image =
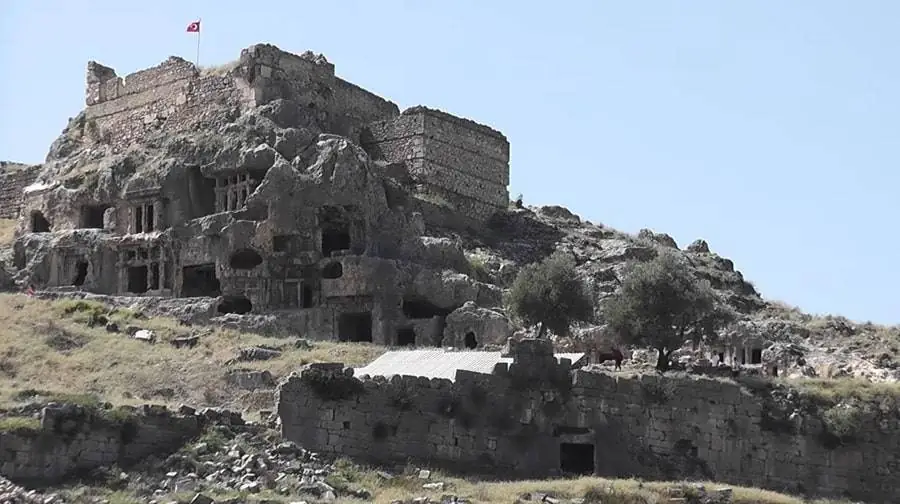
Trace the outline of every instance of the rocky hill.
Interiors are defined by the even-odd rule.
[[[395,105],[335,76],[333,67],[322,55],[284,53],[273,46],[259,45],[244,50],[238,62],[204,71],[177,57],[122,79],[110,68],[90,62],[85,110],[70,121],[21,196],[6,196],[6,207],[20,207],[17,239],[5,257],[11,283],[59,293],[88,292],[106,296],[108,302],[178,315],[195,321],[212,319],[248,329],[298,332],[315,339],[367,340],[385,344],[457,344],[464,326],[478,326],[482,345],[499,344],[518,327],[505,316],[500,299],[521,266],[561,249],[572,253],[597,302],[615,291],[626,262],[652,259],[660,248],[679,249],[671,236],[646,230],[632,235],[582,220],[563,207],[530,208],[508,201],[508,144],[500,132],[470,121],[419,106],[400,113]],[[729,346],[734,359],[750,364],[775,363],[786,374],[809,376],[860,376],[876,380],[896,380],[900,329],[853,323],[841,317],[815,317],[763,299],[729,259],[716,255],[702,239],[681,251],[698,276],[707,280],[746,320],[726,336],[722,348],[706,349],[714,355]],[[565,348],[602,331],[602,313],[596,326],[580,328],[575,339],[557,343]],[[702,358],[685,351],[684,361]],[[371,313],[369,322],[353,315]],[[433,317],[446,318],[435,329]]]
[[[49,467],[60,472],[134,461],[125,455],[146,452],[157,434],[182,441],[181,426],[205,437],[126,472],[99,474],[100,482],[61,492],[73,501],[113,500],[116,488],[139,500],[170,498],[210,503],[203,490],[222,501],[243,502],[249,493],[273,502],[297,493],[327,500],[341,498],[390,502],[423,493],[446,503],[462,492],[476,502],[546,501],[547,482],[484,486],[409,468],[380,474],[318,456],[291,444],[277,445],[270,431],[275,387],[301,364],[323,361],[363,364],[392,346],[498,348],[512,336],[529,333],[503,309],[503,294],[523,266],[561,250],[571,253],[597,304],[617,289],[627,263],[651,259],[664,249],[676,250],[743,318],[715,347],[682,350],[677,357],[685,367],[720,355],[739,365],[785,376],[863,377],[876,381],[896,381],[900,329],[853,323],[841,317],[816,317],[764,299],[733,265],[700,239],[681,250],[670,236],[643,229],[636,236],[583,220],[562,206],[530,207],[509,199],[509,142],[493,128],[422,106],[405,110],[337,76],[333,65],[320,55],[286,53],[271,45],[254,45],[224,67],[203,70],[178,57],[123,78],[99,62],[88,63],[86,109],[70,121],[40,166],[0,165],[0,206],[17,220],[5,219],[0,288],[36,291],[37,298],[3,294],[0,305],[8,327],[0,333],[0,385],[3,389],[0,440],[8,463],[3,473],[30,476]],[[795,392],[774,393],[768,381],[757,398],[733,383],[726,394],[767,425],[744,418],[715,428],[765,430],[767,439],[802,429],[805,412],[793,407]],[[677,498],[695,502],[786,502],[741,489],[710,492],[678,487]],[[614,482],[592,479],[553,489],[556,498],[610,501]],[[553,337],[557,349],[579,348],[607,337],[599,309],[596,323],[578,328],[572,338]],[[181,403],[239,409],[263,417],[255,426],[230,413],[176,407]],[[628,491],[649,502],[672,495],[670,485],[641,485]],[[631,400],[666,402],[664,393],[620,393],[633,412],[650,409]],[[714,447],[690,445],[685,437],[672,450],[692,461]],[[695,381],[713,389],[722,382],[688,376],[677,397],[691,398]],[[121,404],[166,403],[170,411],[150,407],[114,412],[101,399]],[[0,481],[0,488],[27,502],[43,498]],[[859,400],[867,407],[891,394],[869,387]],[[48,445],[56,458],[46,465],[33,456]],[[844,405],[830,397],[827,410],[842,419]],[[631,368],[643,366],[643,349],[632,349]],[[620,380],[581,372],[604,387]],[[691,416],[707,406],[695,401],[681,413]],[[631,369],[632,384],[653,383]],[[348,432],[354,419],[328,427]],[[873,418],[894,418],[859,406]],[[546,362],[558,363],[547,346]],[[660,415],[674,408],[655,404]]]

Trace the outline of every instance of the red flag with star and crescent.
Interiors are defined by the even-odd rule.
[[[200,31],[200,21],[198,20],[199,21],[191,22],[187,27],[187,32],[199,33]]]

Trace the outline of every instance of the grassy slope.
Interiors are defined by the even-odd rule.
[[[271,392],[259,393],[262,397],[229,387],[223,379],[227,370],[238,368],[266,369],[278,378],[286,375],[308,362],[329,361],[357,365],[370,361],[384,350],[376,346],[327,343],[315,343],[311,350],[294,349],[291,340],[269,338],[222,329],[179,327],[174,320],[161,318],[144,319],[122,309],[109,316],[123,329],[130,325],[153,330],[159,339],[155,345],[136,340],[122,333],[108,333],[102,325],[92,328],[87,323],[93,311],[106,312],[100,305],[68,300],[53,302],[42,301],[21,295],[0,294],[0,378],[0,405],[11,406],[20,401],[26,391],[45,391],[49,394],[92,394],[116,404],[152,402],[174,405],[183,403],[200,406],[224,406],[240,409],[256,406],[260,409],[270,408],[272,404],[260,404],[259,400],[272,402]],[[227,364],[241,348],[254,345],[287,346],[279,358],[266,361]],[[201,334],[196,348],[175,348],[166,342],[178,336],[187,336],[193,333]]]
[[[114,403],[134,403],[148,401],[176,404],[269,408],[271,404],[254,404],[253,395],[228,387],[224,380],[225,370],[236,367],[267,369],[279,378],[308,362],[331,360],[360,365],[379,355],[384,349],[369,345],[316,342],[310,350],[294,349],[290,340],[268,338],[221,329],[179,327],[174,320],[161,318],[145,319],[123,309],[110,314],[98,304],[69,300],[48,302],[21,295],[0,294],[0,318],[4,323],[0,335],[0,405],[13,406],[24,401],[23,391],[45,391],[48,396],[63,394],[70,396],[90,394]],[[615,488],[624,500],[607,499],[603,502],[655,502],[654,496],[662,495],[673,483],[645,483],[588,478],[571,480],[481,483],[435,474],[430,481],[443,481],[448,485],[447,492],[473,497],[478,502],[512,502],[518,494],[538,491],[573,497],[581,496],[591,488]],[[365,487],[372,491],[376,502],[434,494],[421,488],[422,480],[399,478],[383,483],[374,472],[345,464],[334,483]],[[101,325],[91,329],[87,323],[94,314],[103,312],[122,326],[133,325],[154,330],[160,340],[154,345],[132,339],[121,333],[108,333]],[[227,364],[242,347],[260,344],[288,346],[281,357],[263,362]],[[761,490],[735,488],[737,503],[800,504],[800,500]],[[193,349],[171,347],[166,340],[200,331],[200,343]],[[125,494],[112,499],[119,502],[134,502]],[[827,388],[842,390],[843,386],[833,384]],[[262,394],[271,399],[271,391]]]

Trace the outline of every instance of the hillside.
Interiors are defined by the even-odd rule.
[[[6,323],[0,334],[0,431],[22,428],[44,403],[65,402],[90,406],[106,401],[118,404],[167,404],[174,409],[184,403],[199,407],[216,406],[240,410],[248,420],[260,419],[260,412],[271,411],[274,384],[305,363],[338,361],[361,365],[384,351],[376,346],[271,338],[220,329],[189,329],[170,318],[153,317],[82,301],[46,301],[22,295],[0,295],[0,315]],[[88,478],[43,489],[44,496],[53,492],[63,502],[144,503],[151,496],[187,502],[199,492],[223,502],[293,502],[292,494],[315,491],[308,484],[285,474],[298,461],[287,455],[276,433],[265,428],[268,418],[264,415],[262,425],[213,430],[169,458],[148,460],[121,473],[117,470],[93,472]],[[344,460],[306,458],[303,467],[316,469],[323,484],[341,497],[334,502],[387,502],[452,493],[479,503],[509,503],[525,495],[550,495],[562,500],[598,494],[602,502],[648,504],[683,488],[687,495],[697,494],[696,484],[591,478],[553,481],[481,482],[435,471],[423,477],[417,467],[365,468]],[[260,469],[267,479],[282,474],[270,489],[243,488],[246,480],[214,474],[214,469],[241,461],[234,458],[235,449],[265,462],[268,468]],[[802,504],[800,499],[762,490],[731,486],[734,504]],[[102,317],[125,328],[129,326],[152,330],[156,338],[153,343],[120,333],[112,333],[96,322]],[[174,347],[173,343],[192,334],[200,338],[194,347]],[[866,394],[858,383],[854,391],[837,391],[842,396]],[[810,387],[810,392],[821,395],[826,390]],[[706,482],[709,492],[722,486]],[[871,394],[896,393],[872,389]],[[191,474],[212,475],[204,480]],[[819,499],[818,504],[838,503]],[[271,350],[249,352],[248,348]]]
[[[534,458],[565,474],[563,444],[590,448],[579,474],[635,475],[658,479],[715,478],[806,494],[827,486],[828,494],[883,495],[892,474],[879,470],[854,479],[846,466],[865,452],[872,465],[893,465],[898,382],[900,373],[900,328],[855,323],[837,316],[814,316],[762,297],[729,258],[720,257],[702,238],[681,249],[669,235],[648,230],[630,234],[583,220],[561,206],[529,207],[508,197],[510,143],[501,132],[470,120],[418,105],[401,112],[395,104],[337,76],[324,55],[286,53],[271,45],[257,43],[221,69],[200,69],[177,56],[123,78],[99,62],[88,63],[85,106],[50,147],[45,164],[24,170],[0,192],[0,203],[20,220],[0,220],[0,291],[0,315],[7,324],[0,331],[0,445],[5,474],[31,484],[47,475],[84,477],[62,493],[71,501],[193,500],[194,490],[217,494],[216,499],[281,501],[294,494],[379,502],[452,492],[478,502],[528,501],[521,494],[551,489],[561,499],[616,502],[604,486],[621,487],[621,502],[650,503],[666,498],[674,483],[646,484],[588,478],[570,482],[485,483],[403,466],[387,475],[334,458],[360,455],[392,434],[403,440],[376,445],[394,461],[409,461],[415,452],[429,461],[518,469]],[[673,250],[742,318],[712,346],[680,349],[672,380],[652,372],[647,349],[629,348],[625,369],[612,374],[599,367],[574,368],[555,352],[618,344],[604,328],[602,301],[615,293],[629,264],[652,259],[664,249]],[[566,337],[537,340],[504,306],[504,296],[520,269],[559,250],[571,254],[595,305],[595,320]],[[447,348],[461,359],[506,359],[517,344],[523,350],[509,362],[493,360],[493,373],[454,373],[461,380],[432,380],[419,369],[391,379],[360,379],[333,363],[360,366],[397,347]],[[495,385],[494,415],[474,415],[492,425],[463,422],[459,402],[487,400],[479,379]],[[792,498],[735,487],[734,503],[800,502]],[[174,442],[181,448],[173,455],[148,451]],[[728,352],[733,366],[714,366],[710,359]],[[860,419],[878,419],[878,430],[866,431]],[[600,467],[606,449],[621,456]],[[759,445],[776,460],[753,457]]]

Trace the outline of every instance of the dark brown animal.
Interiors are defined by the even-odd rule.
[[[610,352],[597,352],[596,357],[596,363],[601,364],[609,360],[615,361],[615,369],[620,371],[622,361],[624,360],[624,356],[622,352],[617,348],[613,348]]]

